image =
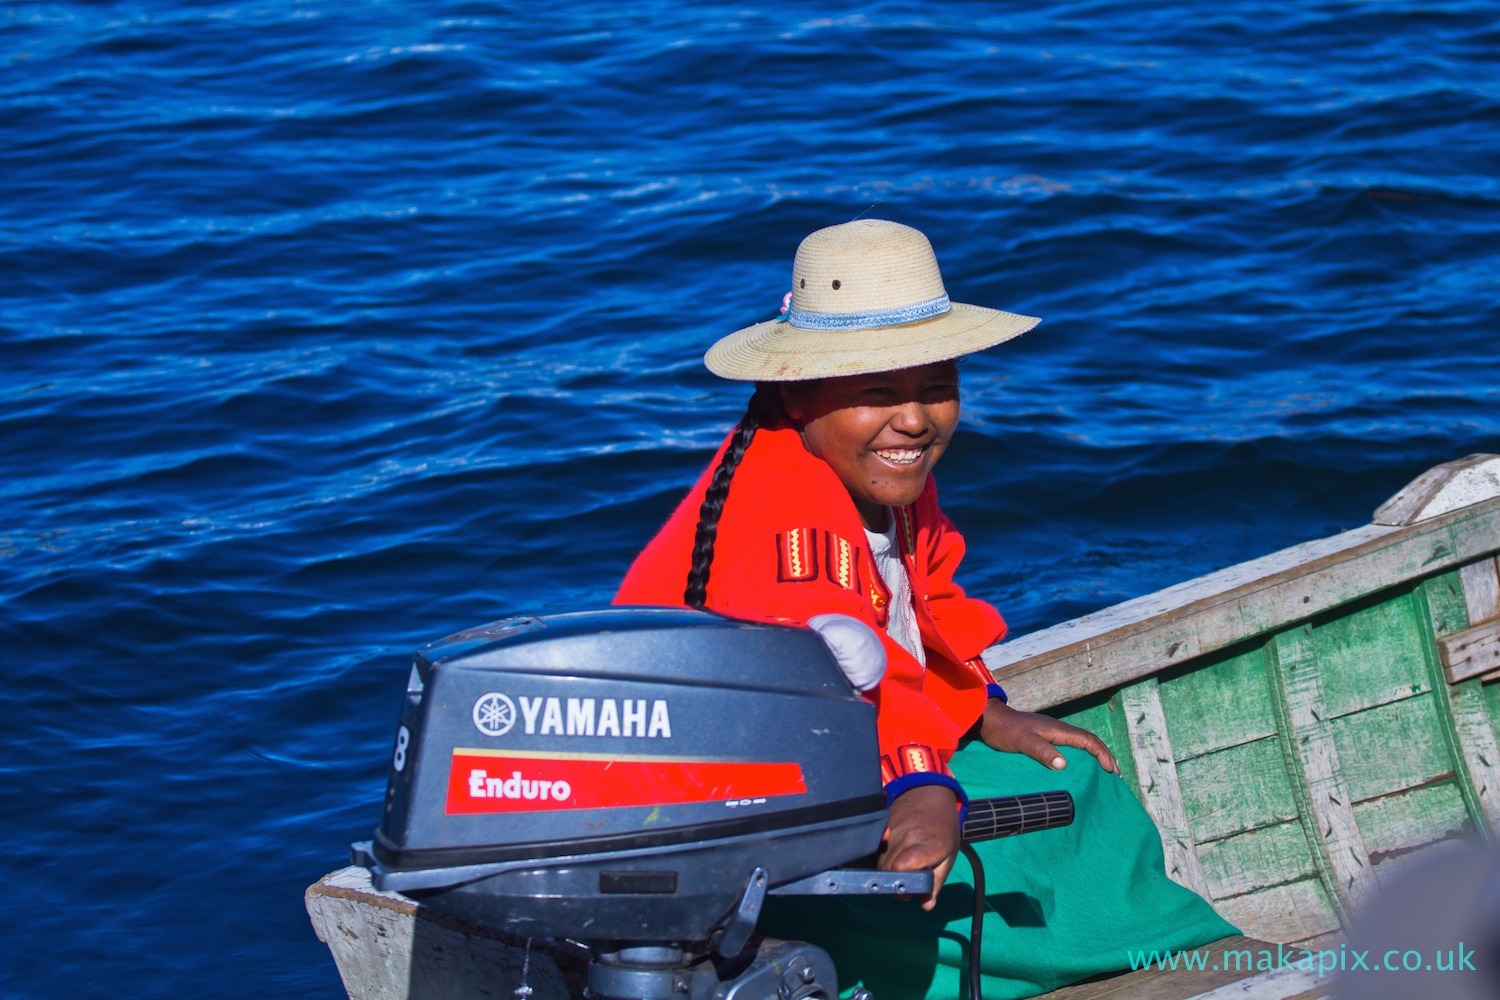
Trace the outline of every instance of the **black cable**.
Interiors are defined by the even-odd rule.
[[[1065,790],[970,800],[967,820],[962,826],[960,848],[971,865],[975,892],[970,938],[969,974],[970,1000],[982,1000],[981,963],[984,912],[986,905],[984,866],[970,843],[1070,825],[1074,818],[1074,802]]]
[[[986,906],[985,879],[983,865],[976,852],[968,843],[961,843],[960,849],[969,861],[973,874],[974,902],[971,924],[969,964],[969,976],[970,1000],[982,1000],[981,967],[981,959],[984,913]]]

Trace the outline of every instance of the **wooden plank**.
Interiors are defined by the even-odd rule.
[[[1334,948],[1347,943],[1347,935],[1340,929],[1335,929],[1292,943],[1296,947],[1314,951],[1323,950],[1329,948]]]
[[[436,913],[397,893],[374,891],[366,869],[352,867],[332,873],[307,889],[304,901],[318,938],[330,947],[350,1000],[489,1000],[508,995],[519,985],[528,949],[525,941]],[[532,943],[526,984],[533,988],[532,1000],[568,1000],[581,994],[586,983],[587,952],[567,944],[537,941]]]
[[[1429,469],[1380,506],[1372,517],[1373,523],[1393,526],[1410,525],[1496,495],[1500,490],[1500,479],[1496,476],[1500,468],[1500,456],[1484,453],[1476,453]]]
[[[1452,756],[1460,765],[1457,770],[1459,785],[1472,825],[1486,837],[1500,829],[1500,741],[1489,723],[1480,681],[1475,679],[1456,685],[1446,682],[1438,645],[1444,637],[1438,634],[1440,626],[1463,625],[1468,613],[1467,607],[1454,607],[1454,584],[1459,574],[1445,574],[1445,578],[1425,580],[1411,595],[1413,604],[1428,626],[1424,641],[1424,654],[1431,674]]]
[[[1058,716],[1061,720],[1097,735],[1109,748],[1118,761],[1129,755],[1129,741],[1122,724],[1117,731],[1113,723],[1115,701],[1111,700],[1065,716]]]
[[[1131,739],[1125,711],[1122,704],[1121,693],[1117,691],[1111,698],[1107,705],[1112,736],[1110,742],[1111,747],[1119,746],[1121,751],[1115,754],[1121,775],[1141,803],[1145,807],[1145,798],[1131,745]]]
[[[1494,620],[1439,639],[1437,644],[1446,680],[1451,684],[1456,684],[1468,679],[1481,676],[1500,669],[1500,620]]]
[[[1500,549],[1500,499],[1491,499],[1408,527],[1368,526],[1287,549],[989,648],[983,657],[1008,690],[1016,707],[1035,711],[1129,683],[1170,666],[1263,635],[1373,593],[1493,554]]]
[[[1237,936],[1223,939],[1189,950],[1204,956],[1205,968],[1188,970],[1180,964],[1177,969],[1154,967],[1071,985],[1039,996],[1033,1000],[1189,1000],[1219,986],[1259,978],[1253,969],[1254,955],[1263,950],[1275,955],[1276,944]],[[1245,951],[1252,953],[1252,967],[1247,970],[1238,969],[1238,956],[1232,969],[1222,958],[1226,952],[1240,953]]]
[[[1179,762],[1211,752],[1275,735],[1276,725],[1263,656],[1259,649],[1253,649],[1161,682],[1160,695],[1164,714],[1172,736],[1173,749]]]
[[[1156,825],[1163,844],[1166,872],[1170,878],[1207,899],[1211,898],[1196,852],[1183,802],[1170,739],[1163,714],[1156,678],[1148,679],[1120,690],[1120,706],[1130,738],[1130,749],[1146,809]]]
[[[1481,680],[1474,679],[1455,686],[1448,691],[1454,727],[1468,773],[1476,795],[1488,834],[1493,838],[1500,835],[1500,740],[1491,724]]]
[[[1365,845],[1374,864],[1378,867],[1383,855],[1405,851],[1458,835],[1470,828],[1470,816],[1460,789],[1454,782],[1441,782],[1436,784],[1408,790],[1359,803],[1354,806],[1354,813]]]
[[[1305,880],[1272,887],[1247,894],[1216,901],[1214,905],[1217,912],[1244,933],[1270,941],[1287,943],[1299,941],[1340,929],[1340,920],[1320,879],[1310,878]]]
[[[1188,1000],[1313,1000],[1332,996],[1333,983],[1328,977],[1320,977],[1317,972],[1303,970],[1292,967],[1266,972],[1249,979],[1196,995]]]
[[[1432,783],[1454,776],[1455,762],[1443,732],[1438,703],[1433,692],[1334,720],[1330,726],[1342,765],[1342,774],[1352,800],[1357,802]]]
[[[1469,624],[1460,575],[1456,570],[1425,579],[1419,587],[1428,604],[1428,623],[1433,636],[1437,638],[1466,629]]]
[[[1375,865],[1377,879],[1383,887],[1390,885],[1410,869],[1423,866],[1438,853],[1462,850],[1469,841],[1464,835],[1432,842],[1409,851],[1396,853],[1382,857]]]
[[[1199,844],[1197,854],[1213,900],[1217,900],[1315,876],[1317,872],[1301,822],[1294,820]]]
[[[1468,622],[1471,626],[1480,624],[1500,617],[1500,576],[1495,558],[1487,558],[1462,566],[1459,571]]]
[[[1301,781],[1293,781],[1293,792],[1299,796],[1299,809],[1315,836],[1310,839],[1314,860],[1342,922],[1347,923],[1348,913],[1377,886],[1353,811],[1340,752],[1322,695],[1322,675],[1310,626],[1305,626],[1280,633],[1267,645],[1269,674],[1277,691],[1284,750],[1288,759],[1288,771],[1301,777]],[[1412,699],[1395,705],[1410,705]],[[1359,714],[1368,715],[1383,709]]]
[[[1181,763],[1178,767],[1178,780],[1194,840],[1201,843],[1254,829],[1297,819],[1300,815],[1279,738],[1272,737],[1208,754]]]
[[[1129,734],[1120,705],[1120,697],[1118,691],[1109,701],[1066,715],[1056,716],[1062,720],[1098,735],[1106,744],[1120,766],[1121,777],[1144,807],[1145,803],[1139,783],[1132,752]]]
[[[1323,719],[1335,718],[1399,700],[1433,689],[1434,683],[1424,656],[1421,624],[1407,594],[1397,594],[1382,602],[1355,610],[1314,627],[1312,634],[1322,679]]]

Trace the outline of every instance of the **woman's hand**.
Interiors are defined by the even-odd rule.
[[[878,859],[878,869],[889,871],[913,871],[933,869],[934,883],[931,894],[923,897],[922,908],[929,911],[934,908],[938,894],[953,865],[961,840],[957,809],[957,797],[950,787],[933,784],[914,787],[898,796],[891,806],[884,847]]]
[[[1067,763],[1056,746],[1068,746],[1088,751],[1095,756],[1105,770],[1119,774],[1118,764],[1106,745],[1092,733],[1044,715],[1019,711],[1011,708],[998,698],[991,698],[980,721],[980,737],[985,744],[996,750],[1024,754],[1053,769],[1063,769]]]

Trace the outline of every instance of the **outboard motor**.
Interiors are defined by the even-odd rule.
[[[373,841],[354,844],[354,863],[370,868],[375,888],[401,892],[432,908],[521,937],[572,938],[590,946],[589,993],[620,1000],[804,1000],[839,996],[829,955],[813,945],[765,939],[749,945],[766,894],[919,894],[931,891],[932,873],[843,869],[876,853],[888,818],[879,768],[874,706],[857,694],[822,638],[811,629],[734,621],[714,614],[670,609],[618,608],[603,611],[509,619],[459,633],[417,650],[397,731],[382,819]],[[1071,822],[1073,804],[1065,792],[974,802],[969,824],[991,836]]]

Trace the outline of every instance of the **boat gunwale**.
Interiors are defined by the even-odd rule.
[[[1044,710],[1125,685],[1201,657],[1311,619],[1366,596],[1467,564],[1500,551],[1500,496],[1405,526],[1370,525],[1303,543],[1184,582],[994,646],[985,651],[984,660],[1010,694],[1011,705],[1024,710]]]

